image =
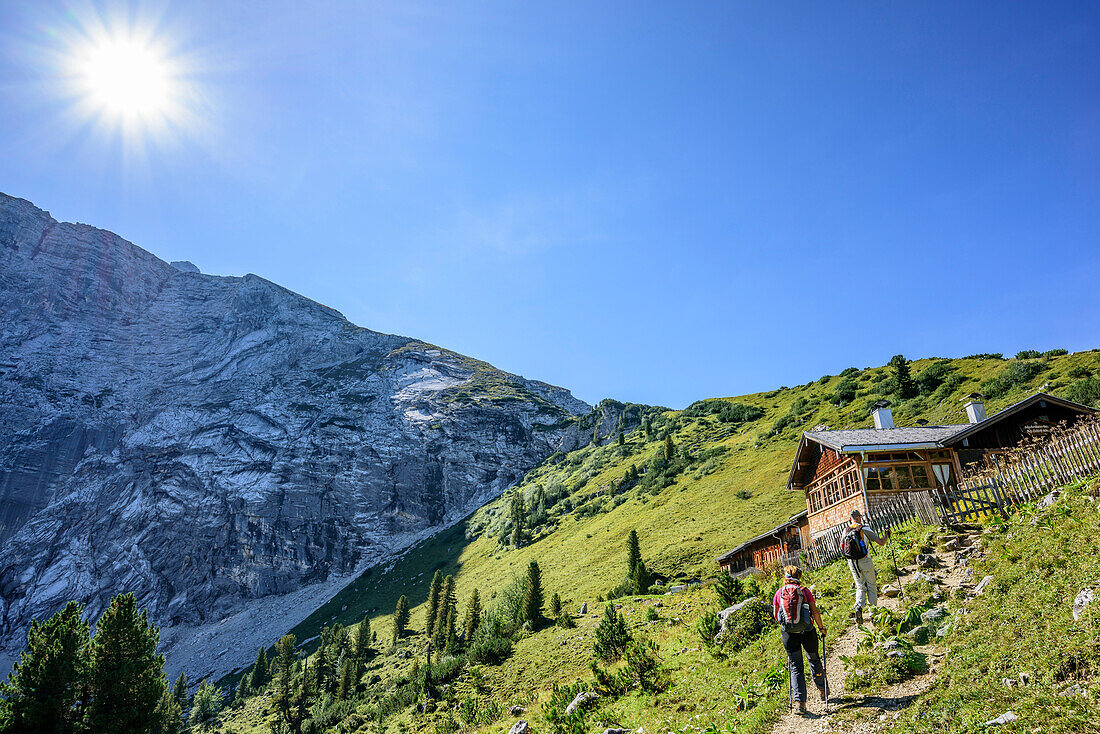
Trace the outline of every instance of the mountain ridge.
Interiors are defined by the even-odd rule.
[[[242,613],[256,599],[291,594],[383,559],[465,515],[518,480],[548,455],[590,441],[578,423],[592,408],[562,388],[500,371],[489,364],[422,341],[356,326],[337,311],[255,275],[215,276],[178,268],[114,234],[88,225],[61,223],[28,201],[0,195],[0,451],[0,643],[18,646],[29,619],[45,616],[70,597],[83,601],[95,615],[114,591],[133,590],[171,641],[174,627],[200,629]]]

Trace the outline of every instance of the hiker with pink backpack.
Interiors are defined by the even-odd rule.
[[[814,625],[819,629],[822,642],[827,632],[817,607],[813,592],[801,584],[802,569],[789,564],[783,568],[784,582],[773,597],[773,616],[781,627],[783,644],[788,656],[788,667],[792,706],[796,706],[800,716],[806,713],[807,692],[804,667],[803,650],[808,658],[814,683],[820,693],[822,700],[827,702],[827,684],[825,670],[819,649],[819,641]]]

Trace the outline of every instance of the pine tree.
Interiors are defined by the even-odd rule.
[[[665,462],[670,463],[672,462],[675,456],[675,445],[672,439],[671,433],[666,434],[664,442],[663,455]]]
[[[517,489],[513,491],[510,512],[510,517],[512,525],[511,544],[515,547],[520,547],[524,543],[526,535],[525,529],[527,514],[523,494],[521,490]]]
[[[224,696],[220,688],[209,681],[203,680],[193,698],[193,704],[188,719],[189,724],[193,726],[205,727],[216,718],[223,706]]]
[[[595,631],[594,652],[598,658],[607,661],[611,661],[619,659],[631,639],[623,615],[616,612],[613,603],[608,603],[603,616]]]
[[[185,673],[181,672],[172,688],[172,694],[175,698],[178,705],[181,711],[186,710],[188,698],[188,688],[189,684]]]
[[[599,438],[599,423],[597,423],[594,430],[591,443],[594,449],[600,447]]]
[[[248,673],[244,673],[241,678],[236,689],[233,702],[238,703],[242,702],[252,694],[251,677]]]
[[[256,659],[252,668],[250,680],[250,688],[257,691],[262,690],[266,685],[269,680],[268,662],[265,648],[261,646],[258,651]]]
[[[645,565],[644,561],[639,560],[635,567],[632,577],[634,588],[633,593],[640,594],[647,594],[653,582],[652,576],[648,571]]]
[[[617,436],[617,442],[620,447],[625,445],[625,437],[623,431],[619,429]]]
[[[429,637],[434,634],[436,622],[439,615],[439,606],[443,583],[443,576],[440,570],[436,570],[431,583],[428,600],[428,608],[425,628],[425,632]]]
[[[82,619],[83,607],[75,602],[69,602],[66,607],[42,623],[32,619],[25,649],[2,690],[6,701],[5,732],[72,732],[77,725],[75,708],[87,670],[89,627]]]
[[[178,702],[175,691],[170,686],[165,686],[164,691],[157,705],[155,726],[153,730],[154,734],[181,734],[183,730],[182,710]],[[243,685],[248,676],[241,679]]]
[[[156,654],[159,632],[148,620],[146,612],[138,610],[134,594],[117,595],[97,622],[95,636],[91,639],[87,683],[90,699],[85,716],[85,725],[89,730],[108,734],[150,731],[155,720],[155,710],[167,683],[163,669],[164,657]]]
[[[449,650],[453,650],[457,633],[457,596],[454,577],[450,575],[445,578],[441,601],[441,607],[447,612],[442,627],[442,634],[444,646]]]
[[[537,562],[533,560],[529,564],[523,604],[523,618],[525,622],[529,622],[532,626],[537,626],[543,618],[544,594],[541,579],[541,571]]]
[[[474,589],[468,601],[464,626],[464,637],[467,644],[472,642],[477,629],[480,624],[481,614],[481,606],[478,589]]]
[[[627,560],[627,564],[628,574],[633,573],[634,569],[641,560],[641,556],[639,539],[636,530],[632,529],[628,537]]]
[[[361,662],[365,662],[370,655],[371,633],[369,617],[364,616],[358,627],[355,639],[354,657]]]
[[[723,572],[719,576],[715,585],[715,590],[723,607],[729,607],[741,601],[742,596],[740,580],[728,573]]]
[[[403,636],[409,620],[409,608],[407,596],[403,595],[397,600],[393,621],[393,642],[394,644]]]
[[[433,684],[432,675],[432,645],[428,644],[426,652],[426,658],[421,685],[422,693],[427,697],[431,697],[431,689]]]
[[[349,659],[344,661],[341,671],[339,686],[337,692],[336,699],[342,701],[350,697],[354,692],[355,687],[357,683],[357,666],[356,661]]]
[[[911,374],[909,361],[901,354],[895,356],[891,359],[889,364],[894,367],[894,373],[897,389],[897,394],[900,399],[905,400],[915,397],[917,394],[917,388]]]
[[[562,606],[559,594],[556,592],[551,596],[550,607],[550,615],[556,619],[561,613]]]

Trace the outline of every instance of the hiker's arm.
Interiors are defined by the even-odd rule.
[[[880,545],[885,545],[891,536],[891,529],[887,528],[883,534],[883,535],[878,538],[877,543]]]

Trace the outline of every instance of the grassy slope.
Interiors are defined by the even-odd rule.
[[[1053,507],[1038,512],[1027,506],[1004,522],[990,523],[985,534],[986,557],[975,568],[975,580],[988,574],[995,578],[985,594],[965,603],[969,612],[944,641],[948,648],[944,669],[935,687],[903,713],[893,730],[897,732],[975,732],[989,729],[981,724],[1011,709],[1020,719],[999,731],[1065,733],[1100,732],[1097,704],[1100,694],[1100,605],[1093,604],[1079,621],[1072,618],[1072,604],[1080,590],[1099,580],[1094,563],[1100,554],[1099,480],[1071,486]],[[1006,678],[1018,681],[1021,673],[1030,677],[1027,685],[1006,686],[1001,682]],[[1082,688],[1085,695],[1066,695]]]
[[[857,399],[841,408],[829,403],[840,377],[826,377],[803,386],[727,399],[764,409],[765,417],[740,426],[721,423],[713,416],[689,417],[682,412],[664,413],[650,441],[638,430],[628,435],[625,449],[614,445],[579,450],[557,464],[544,463],[520,484],[527,495],[555,475],[574,491],[573,498],[596,491],[623,476],[632,462],[641,468],[661,446],[662,431],[669,429],[679,449],[694,452],[721,447],[726,450],[708,475],[693,468],[655,496],[629,490],[622,505],[583,518],[571,513],[557,519],[534,541],[521,549],[505,549],[497,539],[501,520],[507,513],[506,498],[493,501],[453,528],[417,546],[390,569],[371,569],[293,630],[300,640],[311,638],[327,623],[354,624],[366,613],[381,637],[388,637],[391,612],[399,596],[406,593],[414,606],[411,628],[422,629],[429,581],[436,568],[455,575],[461,605],[475,586],[486,603],[533,559],[540,562],[547,593],[558,592],[575,607],[582,601],[592,602],[622,578],[625,541],[630,529],[638,530],[645,560],[654,572],[672,578],[712,576],[717,570],[713,558],[730,547],[772,526],[805,506],[801,495],[784,491],[787,470],[800,432],[822,423],[835,428],[869,426],[868,409],[889,382],[889,367],[861,369]],[[546,631],[520,643],[514,658],[489,672],[495,693],[506,703],[535,689],[545,691],[553,680],[566,680],[587,668],[589,658],[556,639],[583,633]],[[923,396],[894,406],[897,425],[910,425],[918,416],[939,424],[965,421],[960,397],[979,388],[982,381],[1006,371],[1013,361],[959,358],[948,365],[958,381],[933,396]],[[1059,395],[1073,380],[1068,373],[1085,368],[1100,374],[1100,352],[1086,352],[1046,359],[1044,372],[987,403],[991,413],[1041,388]],[[700,660],[681,669],[681,675],[713,677],[717,668]],[[804,407],[794,422],[776,433],[775,421],[800,404]],[[391,675],[403,667],[385,659],[365,674]],[[935,360],[912,362],[913,375],[918,375]],[[692,645],[666,634],[661,646]],[[737,490],[749,490],[750,498],[738,499]]]

